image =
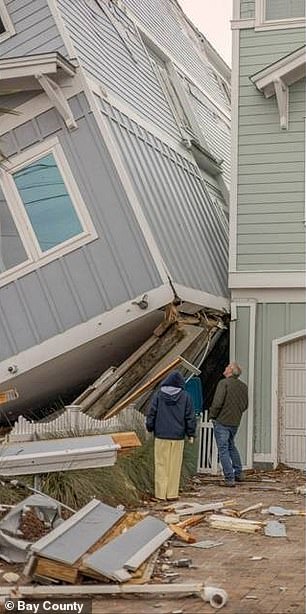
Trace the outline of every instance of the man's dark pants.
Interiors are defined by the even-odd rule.
[[[242,465],[240,455],[238,449],[236,448],[234,439],[238,429],[238,426],[226,426],[214,420],[214,433],[220,460],[223,470],[225,481],[232,483],[241,476],[242,470]]]

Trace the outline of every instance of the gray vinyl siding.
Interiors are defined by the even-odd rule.
[[[290,86],[289,99],[289,130],[281,130],[278,109],[275,96],[266,100],[250,81],[250,76],[298,48],[304,43],[304,32],[300,29],[259,32],[250,29],[240,31],[240,92],[239,99],[238,192],[237,247],[237,269],[241,271],[272,270],[305,270],[305,240],[304,217],[305,177],[305,84],[302,80]]]
[[[176,282],[188,287],[199,289],[218,296],[226,296],[228,292],[227,287],[227,232],[222,228],[210,197],[198,168],[193,164],[103,100],[96,97],[107,120],[146,216],[172,278]]]
[[[59,0],[58,4],[80,61],[83,66],[90,75],[98,80],[141,116],[157,125],[168,134],[176,138],[180,137],[179,130],[152,66],[149,56],[139,35],[131,21],[130,25],[128,39],[137,61],[131,55],[124,42],[104,12],[97,7],[97,12],[90,8],[84,0],[74,0],[72,12],[70,0]]]
[[[254,18],[255,16],[255,0],[240,0],[240,17],[243,19],[247,19]]]
[[[63,55],[67,54],[66,49],[46,0],[6,0],[6,6],[16,32],[14,36],[0,43],[0,58],[14,57],[58,51]]]
[[[207,91],[216,103],[218,103],[229,110],[230,105],[219,85],[214,73],[213,67],[209,63],[205,61],[205,55],[204,50],[196,50],[196,45],[186,33],[186,24],[182,25],[182,20],[181,13],[173,3],[168,0],[148,0],[144,1],[136,0],[125,0],[127,7],[131,9],[136,18],[144,25],[145,30],[149,32],[158,44],[178,63],[184,68],[187,76],[196,81],[203,91]]]
[[[158,286],[162,283],[118,176],[93,117],[88,111],[86,100],[82,94],[71,99],[70,103],[79,127],[70,134],[54,109],[50,110],[3,136],[2,142],[5,153],[9,155],[25,150],[33,144],[53,135],[58,137],[72,172],[98,234],[98,238],[90,243],[0,288],[0,360],[26,349],[106,311],[147,291]]]

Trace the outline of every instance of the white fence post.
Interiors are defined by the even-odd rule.
[[[213,426],[212,422],[208,420],[208,412],[205,411],[200,423],[199,436],[200,440],[199,442],[198,465],[197,469],[198,473],[218,474],[218,453],[216,444],[213,433]]]

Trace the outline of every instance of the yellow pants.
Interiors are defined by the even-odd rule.
[[[181,471],[184,447],[184,440],[168,440],[155,438],[154,449],[155,477],[155,497],[161,499],[171,499],[178,497]]]

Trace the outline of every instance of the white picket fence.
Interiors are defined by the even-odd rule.
[[[197,469],[198,473],[218,474],[219,472],[218,453],[216,443],[213,434],[213,425],[211,421],[208,421],[208,413],[206,410],[199,425],[199,441],[198,464]]]
[[[145,417],[131,405],[126,408],[118,415],[107,420],[95,419],[83,413],[77,405],[66,406],[66,407],[55,419],[41,422],[32,422],[20,415],[12,430],[9,435],[9,441],[31,441],[37,437],[50,436],[57,437],[63,434],[72,432],[82,434],[98,433],[105,434],[125,430],[130,430],[145,431]]]

